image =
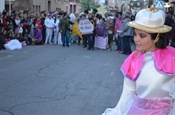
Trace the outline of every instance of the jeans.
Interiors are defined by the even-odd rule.
[[[87,47],[87,39],[88,41],[87,36],[89,35],[83,35],[83,43],[84,47]]]
[[[118,36],[118,50],[123,51],[124,47],[123,49],[123,38]]]
[[[130,36],[124,36],[123,39],[123,47],[124,45],[123,49],[124,47],[123,52],[125,54],[130,54],[131,53],[130,40],[128,40],[132,37]]]
[[[94,47],[93,38],[93,34],[89,34],[87,35],[88,45],[88,49],[92,49]]]
[[[64,47],[66,43],[66,46],[69,46],[69,41],[70,35],[70,31],[66,31],[66,33],[62,33],[61,36],[62,34],[62,39],[63,45]]]
[[[112,49],[113,36],[113,34],[108,34],[108,48]]]

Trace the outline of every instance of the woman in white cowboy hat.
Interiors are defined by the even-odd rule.
[[[128,23],[129,26],[134,28],[135,35],[134,37],[134,41],[136,45],[136,49],[124,62],[121,68],[122,73],[125,76],[124,81],[122,94],[120,100],[115,108],[109,108],[101,115],[175,115],[175,56],[175,49],[170,46],[168,46],[169,42],[166,36],[166,32],[167,34],[172,28],[168,26],[164,25],[165,19],[165,15],[163,11],[155,9],[152,5],[152,7],[148,9],[144,9],[138,12],[134,21]]]

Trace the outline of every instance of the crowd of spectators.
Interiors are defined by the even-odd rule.
[[[5,9],[2,13],[0,11],[0,49],[4,49],[4,44],[5,44],[14,39],[17,39],[23,45],[30,45],[37,44],[35,45],[54,44],[60,44],[64,47],[67,46],[68,48],[71,43],[78,43],[79,46],[82,40],[83,48],[87,47],[88,50],[94,50],[95,40],[97,36],[101,36],[106,37],[107,41],[106,49],[109,50],[115,49],[112,47],[113,41],[116,45],[116,49],[119,53],[129,55],[132,51],[130,45],[132,43],[134,34],[133,32],[133,28],[128,27],[127,24],[130,21],[134,20],[135,16],[130,13],[125,11],[123,12],[116,12],[115,15],[108,15],[102,16],[95,8],[91,14],[86,10],[80,14],[74,14],[75,18],[76,19],[72,19],[69,14],[63,11],[57,12],[58,11],[50,12],[43,11],[39,13],[19,10],[19,12],[13,11],[9,14]],[[94,26],[94,31],[91,33],[86,35],[82,35],[83,40],[80,36],[74,36],[71,40],[71,31],[72,33],[71,26],[77,21],[78,23],[81,18],[87,18]],[[172,30],[169,34],[170,41],[170,45],[175,46],[175,16],[170,13],[167,13],[165,24],[169,26],[172,26]]]

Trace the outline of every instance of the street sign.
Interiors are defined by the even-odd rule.
[[[155,8],[163,10],[164,8],[164,2],[160,0],[155,0],[157,1],[153,4],[155,4]]]

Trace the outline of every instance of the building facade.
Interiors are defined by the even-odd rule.
[[[65,11],[69,13],[79,13],[80,11],[80,4],[75,1],[77,0],[62,0],[61,3],[61,10]]]
[[[0,0],[0,9],[1,13],[5,8],[7,11],[16,10],[16,11],[23,10],[28,10],[32,12],[40,12],[45,10],[46,11],[61,11],[61,10],[65,11],[69,13],[78,13],[79,11],[79,4],[75,1],[77,0]]]

